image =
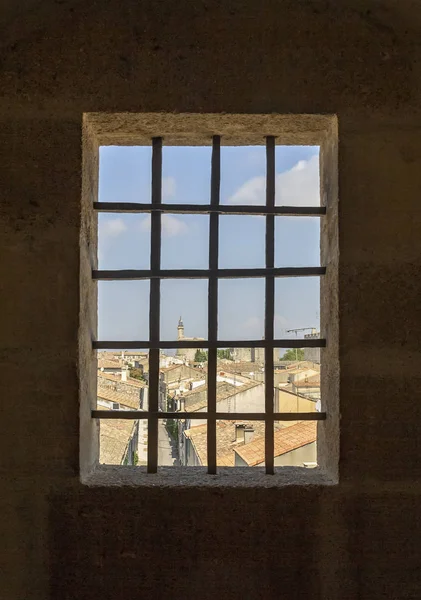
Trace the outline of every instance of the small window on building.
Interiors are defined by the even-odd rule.
[[[330,319],[335,320],[334,301],[327,296],[336,276],[333,243],[324,239],[336,224],[335,188],[325,173],[334,160],[332,118],[321,119],[317,133],[299,127],[296,134],[284,131],[286,122],[268,118],[263,124],[258,119],[248,131],[246,124],[237,130],[226,122],[202,129],[203,133],[168,127],[145,128],[131,138],[137,145],[123,146],[124,139],[109,137],[99,149],[99,197],[92,207],[99,215],[99,268],[92,269],[93,282],[99,282],[98,339],[92,340],[101,360],[98,386],[109,386],[122,400],[112,404],[113,414],[97,406],[92,409],[92,418],[107,424],[107,436],[101,436],[101,443],[121,448],[113,464],[137,465],[154,474],[161,467],[202,467],[211,475],[226,467],[262,467],[268,475],[288,465],[305,469],[333,464],[319,444],[326,444],[329,418],[337,418],[336,392],[326,387],[336,359],[326,366],[324,356],[335,357],[336,339],[329,350]],[[111,456],[106,448],[99,448],[99,463],[102,456]],[[116,416],[122,420],[112,432]]]

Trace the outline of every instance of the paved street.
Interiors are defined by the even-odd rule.
[[[158,466],[178,466],[179,464],[177,455],[177,451],[175,443],[169,435],[166,429],[165,424],[163,420],[158,420]]]
[[[139,420],[139,434],[138,453],[139,465],[147,465],[147,439],[148,425],[147,420]]]

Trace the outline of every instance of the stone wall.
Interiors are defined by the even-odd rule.
[[[0,576],[1,596],[8,600],[156,598],[285,598],[390,600],[421,598],[419,413],[421,315],[420,311],[421,167],[420,102],[421,72],[421,6],[413,0],[350,0],[344,4],[326,0],[208,1],[62,1],[45,0],[8,23],[0,42],[0,312],[1,416]],[[88,384],[78,378],[78,366],[91,358],[90,331],[78,339],[79,322],[89,320],[89,306],[95,299],[79,288],[81,243],[83,260],[96,264],[90,243],[96,223],[82,214],[81,198],[95,197],[95,162],[84,167],[89,173],[82,190],[82,113],[92,111],[153,111],[212,113],[337,113],[339,133],[339,289],[339,334],[341,422],[339,486],[287,486],[280,488],[175,487],[86,487],[79,480],[79,396],[89,393]],[[94,458],[97,429],[87,410],[82,414],[83,440],[91,439],[83,454]],[[91,269],[85,268],[80,281],[88,282]]]
[[[191,367],[187,365],[178,365],[173,367],[169,367],[168,370],[162,370],[162,376],[165,382],[169,385],[181,381],[190,380],[202,380],[206,378],[206,373],[197,369]]]

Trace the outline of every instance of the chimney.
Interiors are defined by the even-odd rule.
[[[121,381],[127,381],[127,368],[123,366],[121,370]]]
[[[246,427],[244,430],[244,443],[246,444],[250,443],[253,439],[254,435],[254,429],[250,427]]]
[[[185,412],[185,400],[183,396],[181,395],[179,400],[180,406],[179,412]]]
[[[246,425],[242,424],[235,424],[235,441],[238,442],[243,441],[244,443],[245,436],[244,434]]]

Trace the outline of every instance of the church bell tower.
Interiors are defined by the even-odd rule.
[[[180,316],[178,324],[178,340],[182,340],[184,337],[184,323],[183,325],[182,317]]]

